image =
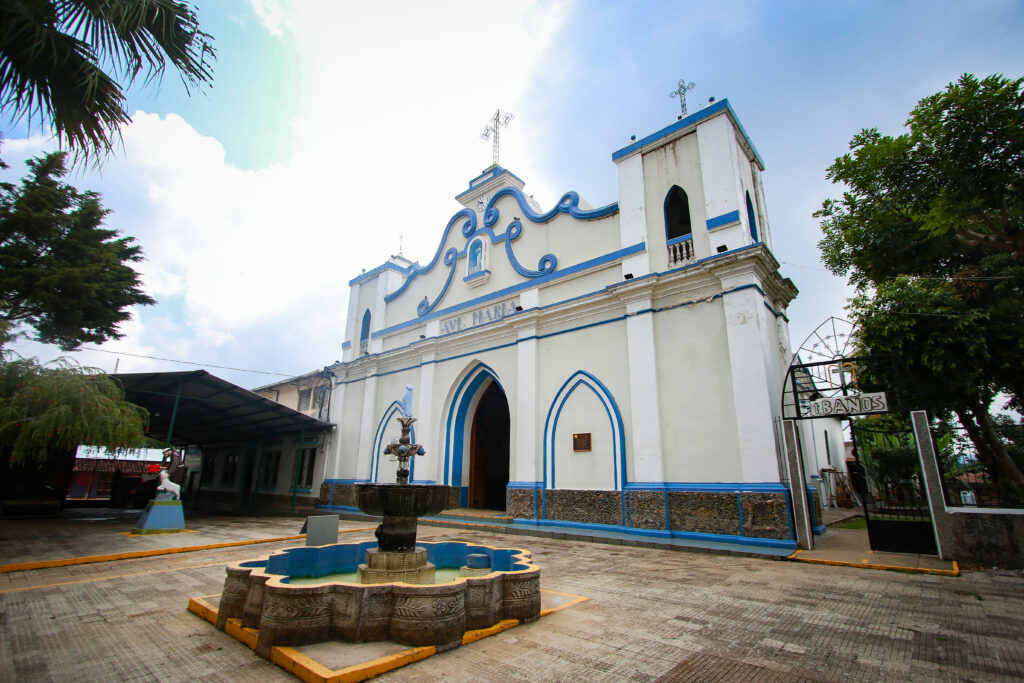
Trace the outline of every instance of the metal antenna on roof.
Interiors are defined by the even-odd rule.
[[[500,109],[497,109],[491,118],[489,125],[485,128],[480,137],[485,140],[491,139],[493,134],[492,152],[493,164],[498,166],[499,160],[499,132],[501,127],[507,127],[515,115],[511,113],[501,114]]]
[[[694,82],[685,83],[685,79],[680,79],[678,82],[677,89],[669,93],[669,98],[674,98],[678,97],[680,101],[681,113],[684,118],[687,114],[686,93],[695,88]]]

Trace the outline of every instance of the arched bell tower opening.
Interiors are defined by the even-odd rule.
[[[509,483],[510,429],[510,416],[507,398],[497,381],[490,381],[478,402],[470,429],[469,488],[468,505],[472,508],[497,509],[504,510],[506,506],[506,489]]]

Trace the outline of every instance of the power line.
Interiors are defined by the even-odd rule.
[[[95,351],[117,355],[121,355],[190,365],[197,366],[260,374],[287,377],[293,377],[296,373],[281,373],[225,366],[206,363],[201,363],[132,353],[103,349],[95,347],[82,346],[83,350]]]

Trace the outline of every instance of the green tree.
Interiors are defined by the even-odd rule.
[[[110,150],[121,125],[130,120],[118,78],[130,85],[142,74],[146,83],[161,78],[168,64],[178,71],[187,91],[212,81],[212,61],[215,55],[211,37],[199,29],[198,15],[190,3],[173,0],[4,0],[0,5],[0,112],[21,119],[49,121],[62,142],[88,156]]]
[[[815,215],[822,219],[823,238],[820,243],[825,264],[834,274],[847,276],[857,292],[850,305],[864,351],[899,355],[918,385],[924,407],[933,412],[954,411],[975,444],[980,459],[994,477],[1005,479],[1024,492],[1024,476],[1012,458],[989,413],[999,392],[1008,392],[1018,404],[1024,395],[1024,267],[1021,232],[1024,201],[1024,80],[992,76],[980,80],[967,74],[940,93],[923,99],[909,115],[906,133],[892,138],[868,128],[852,138],[850,152],[836,159],[826,176],[846,188],[841,199],[828,199]]]
[[[142,260],[141,248],[130,238],[102,226],[107,213],[96,193],[79,191],[60,180],[66,175],[65,153],[54,153],[28,162],[31,171],[19,186],[0,182],[0,318],[10,333],[22,326],[33,327],[38,341],[57,344],[65,350],[73,350],[84,342],[99,342],[120,337],[116,325],[130,317],[129,306],[155,303],[142,290],[138,275],[130,264]]]
[[[47,462],[54,454],[72,451],[80,444],[100,446],[112,450],[142,447],[146,443],[145,430],[148,424],[148,413],[145,409],[125,401],[122,389],[112,378],[96,369],[81,367],[62,360],[45,366],[32,359],[19,359],[0,363],[0,446],[9,451],[10,464],[22,465]]]

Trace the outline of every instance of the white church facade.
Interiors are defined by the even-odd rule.
[[[382,451],[398,434],[404,385],[414,385],[414,438],[427,452],[413,459],[412,481],[451,486],[450,506],[504,510],[516,523],[559,526],[596,526],[639,533],[793,547],[794,535],[788,489],[783,483],[779,395],[790,357],[786,310],[798,290],[778,272],[761,182],[762,162],[727,100],[721,100],[611,154],[618,171],[618,202],[592,209],[571,191],[545,211],[524,192],[524,182],[498,164],[488,168],[455,197],[462,206],[440,230],[437,252],[422,266],[399,256],[352,279],[342,361],[325,369],[334,377],[328,418],[338,426],[323,444],[317,469],[320,508],[353,510],[353,487],[361,481],[394,481],[396,465]]]

